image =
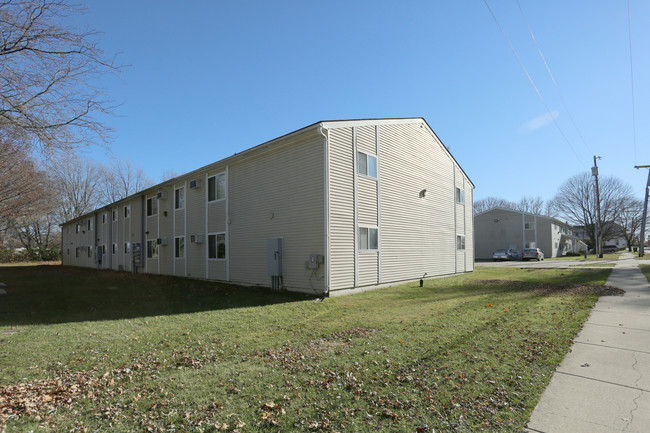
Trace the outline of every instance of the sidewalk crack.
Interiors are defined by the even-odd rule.
[[[634,419],[634,415],[635,411],[637,411],[639,407],[637,402],[639,398],[644,394],[641,392],[633,399],[634,407],[630,412],[629,418],[625,427],[622,431],[624,432],[628,430]],[[636,372],[638,376],[635,382],[635,386],[638,386],[639,381],[641,380],[642,376],[641,372],[636,368],[637,366],[638,360],[636,356],[636,353],[632,352],[634,359],[634,363],[631,368]]]

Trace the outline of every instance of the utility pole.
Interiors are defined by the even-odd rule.
[[[641,231],[640,235],[639,252],[639,257],[644,257],[645,232],[647,214],[648,200],[650,188],[650,169],[648,173],[648,178],[647,185],[645,191],[644,207],[642,216]],[[646,165],[642,166],[635,166],[636,169],[645,168],[650,168],[650,165]]]
[[[601,244],[600,240],[601,232],[601,226],[600,203],[598,172],[597,159],[603,159],[598,156],[594,156],[594,167],[592,167],[592,174],[595,178],[596,198],[597,216],[597,220],[595,226],[595,243],[596,241],[595,251],[598,258],[602,258],[603,256],[601,249]]]

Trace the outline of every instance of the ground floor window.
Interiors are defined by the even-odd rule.
[[[147,240],[147,258],[158,258],[158,247],[157,240],[153,239],[155,240]]]
[[[175,257],[178,258],[184,258],[184,237],[176,237],[175,240]]]
[[[92,246],[89,246],[87,251],[89,259],[90,258],[92,258],[93,254],[93,250]]]
[[[131,246],[129,242],[125,242],[124,245],[124,253],[126,254],[130,254]]]
[[[117,245],[116,243],[112,243],[112,254],[117,254]]]
[[[456,240],[456,244],[457,250],[465,250],[465,236],[463,235],[457,235]]]
[[[359,250],[364,251],[374,251],[378,250],[378,227],[359,227]]]
[[[208,234],[208,257],[211,259],[226,259],[226,237],[225,233],[217,233],[213,234]]]

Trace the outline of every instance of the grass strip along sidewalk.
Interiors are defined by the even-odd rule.
[[[584,269],[574,270],[481,268],[470,274],[426,281],[423,289],[417,283],[321,301],[301,295],[165,277],[42,266],[38,267],[0,267],[0,281],[7,283],[7,292],[0,305],[0,427],[10,431],[301,431],[327,432],[338,431],[521,431],[555,369],[565,355],[599,294],[620,294],[619,290],[603,286],[611,269]]]

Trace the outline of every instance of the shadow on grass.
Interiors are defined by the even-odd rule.
[[[0,295],[0,327],[21,325],[110,320],[188,313],[236,308],[260,306],[313,299],[313,296],[288,292],[276,292],[263,288],[238,286],[209,281],[193,280],[177,277],[109,271],[103,271],[63,266],[0,266],[0,281],[6,284],[7,295]]]

